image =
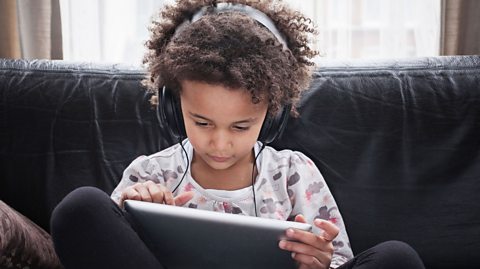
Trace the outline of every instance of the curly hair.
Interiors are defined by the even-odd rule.
[[[281,106],[292,105],[291,114],[297,116],[296,105],[303,90],[307,89],[311,76],[312,58],[318,54],[308,45],[310,34],[316,33],[313,22],[298,12],[291,9],[279,0],[231,0],[227,1],[205,0],[177,0],[176,4],[165,6],[150,27],[151,37],[146,43],[148,50],[143,61],[148,73],[147,77],[143,82],[149,90],[156,94],[151,99],[152,105],[158,105],[158,90],[164,86],[173,89],[177,95],[181,92],[180,82],[184,80],[191,80],[220,85],[229,88],[238,88],[245,89],[251,93],[253,104],[268,99],[268,111],[272,114],[277,113]],[[287,50],[268,29],[247,15],[233,11],[206,14],[197,21],[189,23],[190,18],[203,7],[214,5],[218,2],[225,2],[250,6],[266,14],[275,24],[278,30],[285,38],[288,48]]]

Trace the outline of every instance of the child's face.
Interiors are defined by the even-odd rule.
[[[205,163],[210,167],[217,170],[224,170],[239,164],[251,162],[253,146],[256,142],[269,106],[264,101],[253,105],[250,93],[242,89],[230,89],[220,85],[213,85],[202,82],[192,81],[181,81],[182,90],[181,95],[182,112],[187,135],[194,149],[194,158]]]

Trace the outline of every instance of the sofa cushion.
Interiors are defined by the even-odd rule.
[[[0,268],[39,268],[37,269],[46,268],[51,269],[62,268],[59,260],[54,250],[52,241],[49,234],[30,220],[0,200]]]

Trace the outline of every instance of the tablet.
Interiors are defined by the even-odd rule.
[[[236,268],[247,269],[251,268],[274,269],[291,269],[296,268],[296,263],[292,258],[290,252],[280,249],[278,245],[280,239],[285,239],[285,232],[289,227],[307,231],[311,231],[311,225],[302,223],[215,212],[203,210],[130,200],[126,200],[124,204],[126,210],[132,219],[138,234],[164,267],[170,269],[187,269],[197,268],[220,269]]]

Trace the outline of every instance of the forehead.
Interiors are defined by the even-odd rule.
[[[252,96],[246,89],[234,89],[226,87],[222,85],[214,84],[210,84],[203,82],[185,80],[180,83],[182,89],[180,95],[182,107],[186,109],[191,113],[201,114],[203,116],[211,118],[229,118],[233,121],[240,118],[260,116],[267,110],[267,105],[264,101],[256,104],[252,103]]]

